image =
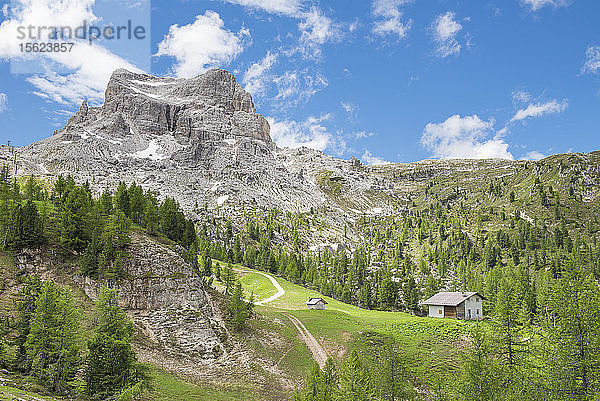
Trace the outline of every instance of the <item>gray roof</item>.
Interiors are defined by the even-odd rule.
[[[439,292],[437,294],[422,302],[422,304],[427,305],[453,306],[457,306],[465,300],[476,294],[478,294],[481,298],[485,298],[476,292]]]
[[[327,303],[324,299],[320,298],[309,298],[309,300],[305,303],[308,305],[315,305],[320,302],[323,302],[324,304],[328,304]]]

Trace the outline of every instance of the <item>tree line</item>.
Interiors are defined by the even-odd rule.
[[[32,377],[41,385],[53,393],[66,395],[74,393],[78,379],[78,371],[82,368],[85,393],[95,399],[125,399],[132,394],[138,394],[151,387],[147,367],[139,363],[131,345],[133,334],[133,325],[125,313],[118,305],[118,295],[115,289],[102,288],[95,304],[94,322],[95,326],[91,337],[83,348],[80,321],[81,312],[76,306],[72,292],[67,288],[62,288],[51,282],[42,280],[37,276],[28,276],[14,299],[14,317],[4,317],[0,341],[0,366]]]

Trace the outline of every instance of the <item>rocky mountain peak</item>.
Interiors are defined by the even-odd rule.
[[[143,165],[149,169],[168,162],[176,166],[207,166],[213,163],[215,150],[225,144],[248,142],[248,149],[261,148],[261,152],[276,148],[270,137],[270,128],[267,120],[256,112],[251,95],[244,90],[231,73],[221,69],[213,69],[190,79],[160,77],[118,69],[112,75],[106,88],[104,105],[90,108],[84,101],[80,108],[69,120],[65,127],[49,138],[28,146],[25,151],[44,165],[69,171],[76,169],[105,169],[107,165]],[[260,151],[251,150],[253,155]]]

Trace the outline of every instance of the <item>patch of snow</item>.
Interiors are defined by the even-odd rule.
[[[175,84],[175,82],[154,82],[135,80],[134,80],[129,81],[138,84],[140,84],[150,86],[166,86]]]
[[[148,145],[148,146],[145,150],[139,151],[129,155],[136,158],[142,158],[154,160],[156,161],[165,159],[168,157],[162,153],[162,149],[155,140],[151,140]]]
[[[375,207],[377,208],[372,208],[369,212],[369,213],[376,214],[381,214],[383,213],[383,209],[379,207]]]
[[[236,139],[230,138],[228,139],[224,139],[223,141],[232,146],[235,145],[236,141]]]
[[[229,195],[224,195],[217,198],[217,202],[218,206],[222,206],[229,198]]]
[[[120,139],[115,139],[105,138],[101,137],[101,139],[103,139],[112,144],[119,145],[121,145],[123,141]]]
[[[86,133],[79,133],[79,137],[80,135],[81,139],[86,140],[90,138],[90,135]]]
[[[145,92],[138,88],[134,87],[130,87],[130,89],[131,89],[137,93],[150,97],[156,99],[163,99],[163,96],[146,92]]]
[[[212,192],[216,192],[219,188],[219,187],[221,184],[221,182],[216,182],[210,190]]]
[[[62,141],[63,144],[70,144],[74,142],[69,140],[67,141]]]
[[[43,173],[44,174],[48,174],[50,173],[45,167],[43,163],[41,163],[37,165],[41,168],[41,169]]]

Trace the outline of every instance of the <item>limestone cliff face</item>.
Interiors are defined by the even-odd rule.
[[[77,275],[73,276],[74,285],[80,287],[91,300],[96,300],[99,290],[106,285],[118,289],[121,305],[128,313],[142,334],[143,341],[141,347],[156,350],[173,358],[184,357],[188,360],[209,361],[217,359],[227,354],[224,344],[226,340],[226,330],[222,321],[217,317],[203,286],[202,279],[194,273],[191,266],[183,260],[175,250],[139,233],[133,233],[132,242],[128,249],[129,256],[123,263],[127,278],[116,282],[108,280],[99,281]],[[31,274],[38,274],[44,279],[60,281],[59,273],[68,267],[61,265],[61,258],[40,252],[29,251],[19,255],[18,262],[19,268]]]
[[[251,96],[238,84],[234,76],[225,70],[215,69],[191,79],[161,78],[120,69],[113,73],[105,92],[105,103],[100,107],[89,107],[85,101],[77,113],[71,117],[65,127],[47,139],[28,146],[22,151],[22,155],[51,171],[71,171],[92,169],[103,172],[116,165],[126,166],[139,164],[164,165],[174,161],[180,165],[193,166],[204,163],[203,154],[197,149],[214,148],[221,141],[258,141],[257,146],[273,148],[268,121],[256,112]]]

